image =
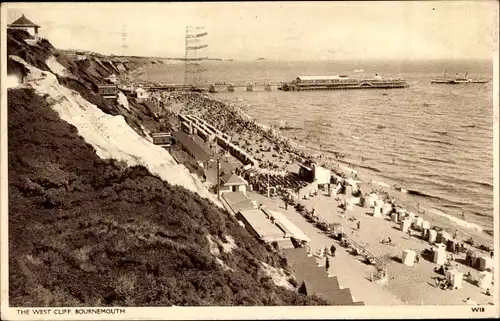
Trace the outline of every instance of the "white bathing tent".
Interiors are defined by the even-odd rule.
[[[415,251],[413,250],[403,250],[402,255],[402,263],[407,266],[413,266],[415,262],[416,256],[417,255]]]

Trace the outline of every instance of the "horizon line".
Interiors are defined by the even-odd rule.
[[[489,58],[485,57],[479,58],[480,57],[472,58],[445,58],[441,57],[419,58],[351,58],[331,59],[313,58],[291,59],[282,59],[261,57],[251,58],[243,58],[227,57],[216,56],[212,57],[208,57],[200,61],[220,61],[224,62],[231,61],[236,61],[253,62],[257,61],[261,62],[270,61],[296,62],[329,61],[333,62],[350,61],[424,61],[452,61],[450,60],[459,61],[494,61],[493,57]],[[106,54],[89,50],[81,49],[58,49],[64,51],[85,52],[106,56],[122,57],[143,58],[165,59],[170,60],[184,61],[185,57],[146,55],[139,55],[129,54],[125,55],[112,53]]]

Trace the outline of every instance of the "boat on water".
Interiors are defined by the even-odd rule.
[[[365,71],[362,69],[355,69],[354,72],[356,73],[360,73]]]
[[[292,81],[284,83],[277,88],[280,90],[287,91],[326,90],[349,89],[380,89],[403,88],[409,87],[408,83],[403,79],[397,78],[384,79],[377,74],[372,78],[350,78],[345,75],[323,76],[300,76]]]
[[[487,79],[474,79],[468,78],[468,73],[466,73],[464,77],[461,77],[457,76],[456,74],[454,78],[450,78],[446,76],[446,70],[444,76],[442,79],[433,79],[431,80],[431,84],[455,84],[476,83],[487,83],[490,81]]]

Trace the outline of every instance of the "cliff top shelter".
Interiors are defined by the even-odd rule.
[[[229,173],[221,177],[220,182],[220,191],[221,193],[226,192],[241,192],[245,194],[246,194],[246,189],[248,185],[248,182],[241,177],[233,173]]]
[[[36,37],[38,36],[38,30],[40,27],[39,25],[35,24],[28,19],[23,15],[12,23],[8,25],[8,29],[18,29],[27,31],[31,36]]]

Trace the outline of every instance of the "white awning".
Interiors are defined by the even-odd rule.
[[[306,81],[311,80],[330,80],[341,79],[345,79],[345,77],[341,77],[338,75],[335,75],[331,76],[301,76],[297,77],[298,79]]]

